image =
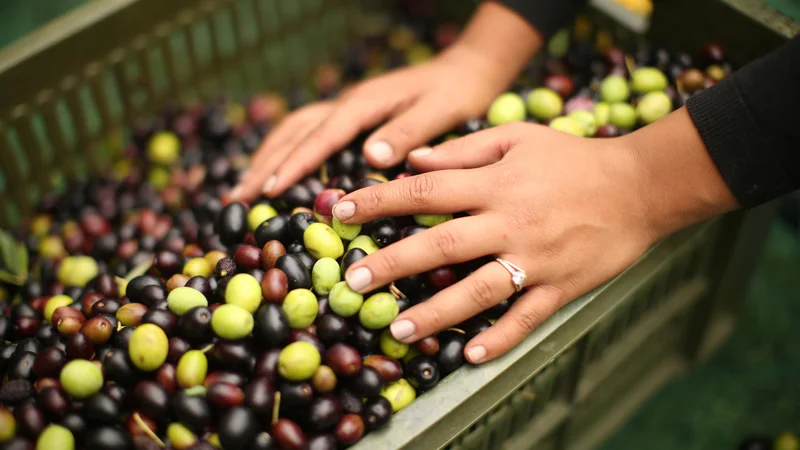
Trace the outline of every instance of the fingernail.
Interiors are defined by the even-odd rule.
[[[242,191],[242,188],[240,187],[236,187],[231,191],[229,196],[231,200],[237,200]]]
[[[354,203],[349,201],[345,201],[334,205],[332,212],[337,219],[341,221],[347,220],[353,216],[355,211],[355,207]]]
[[[467,352],[467,356],[471,363],[476,364],[481,362],[486,357],[487,353],[485,347],[479,345],[471,348]]]
[[[428,147],[424,147],[412,151],[409,155],[416,157],[424,157],[429,155],[433,153],[433,149]]]
[[[392,147],[387,142],[383,141],[379,141],[369,145],[366,149],[366,152],[374,159],[379,162],[388,163],[392,157],[393,151]]]
[[[267,194],[267,193],[271,192],[277,181],[277,177],[273,175],[268,178],[263,187],[263,193]]]
[[[366,288],[372,282],[372,275],[370,270],[365,267],[360,267],[345,273],[345,279],[348,286],[354,291],[359,292]]]
[[[401,341],[413,335],[415,331],[415,325],[409,320],[401,320],[396,322],[395,322],[390,325],[390,331],[393,337],[397,340]]]

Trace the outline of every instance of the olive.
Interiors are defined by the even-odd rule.
[[[292,381],[302,381],[311,378],[321,363],[321,356],[319,351],[314,345],[307,342],[299,341],[288,345],[281,350],[278,361],[278,371],[282,378]]]
[[[76,359],[69,362],[62,368],[59,379],[62,387],[66,393],[75,398],[84,399],[94,394],[100,390],[103,384],[103,375],[99,367],[90,361],[80,359]]]
[[[238,268],[242,271],[247,271],[261,268],[261,258],[262,252],[260,248],[252,245],[241,245],[236,250],[234,254],[234,258]]]
[[[302,241],[295,241],[286,245],[286,249],[287,253],[294,255],[305,251],[305,249],[304,245]]]
[[[30,353],[37,354],[41,351],[43,347],[41,343],[34,338],[27,338],[17,341],[16,349],[14,353],[17,355],[24,353]]]
[[[410,384],[416,388],[423,391],[431,388],[439,381],[440,377],[439,370],[435,360],[430,356],[419,355],[410,360],[406,365],[406,376]]]
[[[216,308],[212,314],[211,326],[215,334],[223,339],[234,340],[242,339],[249,335],[254,327],[254,322],[253,315],[249,312],[241,307],[234,304],[225,304]]]
[[[224,257],[217,262],[214,272],[216,276],[220,277],[224,277],[230,275],[235,275],[238,268],[235,261],[230,258]]]
[[[371,355],[364,360],[363,365],[373,368],[378,371],[381,376],[382,381],[386,383],[398,381],[403,375],[403,370],[401,365],[398,361],[382,355]]]
[[[80,329],[80,333],[86,335],[92,343],[96,346],[104,344],[110,340],[115,329],[110,321],[104,317],[98,316],[90,319],[85,322]]]
[[[139,303],[129,303],[121,307],[116,311],[115,316],[122,325],[126,327],[131,327],[138,326],[141,322],[143,316],[148,310],[147,306]]]
[[[83,288],[87,283],[98,275],[99,271],[98,265],[94,258],[84,255],[68,256],[61,260],[57,274],[59,282],[65,286],[72,287]]]
[[[105,380],[116,382],[124,386],[129,386],[136,382],[140,374],[129,359],[126,350],[118,349],[107,355],[103,363]]]
[[[217,430],[222,447],[226,450],[249,450],[256,436],[259,432],[260,426],[254,413],[245,407],[238,406],[231,408],[223,414],[217,425]]]
[[[289,218],[285,215],[278,215],[260,224],[253,233],[257,246],[263,249],[267,242],[274,240],[284,243],[287,242],[290,236],[289,231]]]
[[[169,339],[168,344],[168,350],[167,361],[174,364],[178,364],[177,363],[183,355],[191,349],[191,344],[187,340],[176,336],[174,336]]]
[[[379,342],[380,348],[384,355],[394,359],[402,359],[409,351],[409,345],[395,339],[392,335],[389,329],[385,329],[380,335]]]
[[[257,358],[253,376],[260,377],[265,377],[273,381],[276,379],[278,371],[278,360],[280,352],[280,349],[271,349],[265,351]]]
[[[47,415],[53,418],[59,418],[66,414],[70,407],[70,403],[69,399],[62,389],[55,387],[49,387],[42,389],[37,395],[38,403]],[[86,411],[87,401],[82,410]]]
[[[260,203],[252,207],[248,213],[248,226],[250,231],[255,231],[260,224],[277,216],[278,212],[268,203]]]
[[[331,392],[335,389],[337,382],[337,378],[335,372],[328,366],[324,365],[320,365],[312,377],[311,382],[312,386],[317,393],[327,393]]]
[[[315,292],[320,295],[328,295],[333,286],[341,281],[339,265],[335,259],[327,257],[318,260],[314,265],[312,271],[312,284]]]
[[[212,413],[208,403],[204,396],[190,395],[185,391],[177,393],[172,402],[173,410],[178,421],[196,433],[200,433],[211,423]]]
[[[14,327],[16,332],[17,337],[24,338],[32,337],[37,333],[39,326],[41,322],[38,318],[30,317],[25,317],[17,319]],[[338,270],[338,263],[337,265],[337,272]]]
[[[165,363],[156,371],[155,380],[171,395],[176,391],[178,386],[176,372],[177,374],[176,366],[171,363]]]
[[[347,251],[343,257],[341,265],[341,273],[343,277],[344,274],[351,265],[367,256],[367,253],[363,249],[359,248],[354,248]]]
[[[15,419],[17,426],[17,435],[21,434],[34,439],[40,435],[47,424],[43,412],[33,403],[29,403],[15,407],[14,412]]]
[[[331,314],[318,317],[317,322],[317,337],[326,345],[331,345],[337,342],[345,342],[351,333],[351,330],[347,320],[339,316]]]
[[[261,303],[262,298],[261,285],[254,277],[248,274],[237,274],[231,278],[226,289],[225,296],[225,300],[227,304],[237,305],[251,314],[255,312]]]
[[[368,354],[376,352],[379,347],[379,339],[380,333],[376,330],[371,330],[364,327],[359,323],[352,323],[352,333],[348,342],[351,345],[357,349],[363,354]]]
[[[316,398],[309,405],[308,418],[309,422],[314,430],[319,431],[323,431],[329,429],[338,423],[342,415],[342,409],[340,400],[336,396],[330,395]]]
[[[11,313],[9,318],[13,323],[17,320],[22,317],[36,317],[39,315],[36,310],[28,303],[20,303],[11,307]],[[71,301],[65,305],[58,305],[61,306],[67,306]],[[57,308],[53,308],[54,312]],[[52,298],[47,300],[49,302]]]
[[[167,336],[162,329],[155,325],[147,323],[139,326],[135,329],[130,341],[128,351],[131,360],[136,367],[143,371],[155,371],[166,361],[169,350],[169,344]]]
[[[176,377],[178,386],[184,389],[201,385],[206,377],[208,368],[208,362],[206,356],[202,351],[196,350],[190,350],[181,357],[176,368]]]
[[[439,349],[439,344],[438,340],[435,335],[431,335],[422,339],[418,341],[414,344],[416,349],[422,354],[428,356],[435,356]],[[470,321],[464,322],[466,323]]]
[[[30,441],[22,437],[16,437],[6,442],[3,448],[5,450],[35,450],[34,444]]]
[[[288,278],[284,272],[279,269],[274,268],[267,271],[261,282],[261,292],[264,299],[268,302],[277,303],[281,303],[288,292]]]
[[[797,436],[790,432],[783,432],[777,437],[773,443],[774,450],[795,450],[800,449],[800,441]]]
[[[273,412],[275,390],[271,381],[265,377],[260,377],[252,380],[246,387],[244,392],[245,396],[245,404],[258,416],[263,420],[271,420]]]
[[[335,284],[328,295],[330,308],[338,315],[344,317],[349,317],[354,315],[361,310],[363,303],[363,295],[352,290],[348,287],[346,282],[342,281]]]
[[[317,260],[309,253],[303,250],[296,252],[290,252],[299,259],[302,264],[309,270],[310,274]],[[313,277],[312,280],[313,283]]]
[[[496,319],[500,317],[507,312],[510,307],[510,303],[508,299],[502,301],[483,312],[487,317],[492,319]]]
[[[335,217],[333,217],[331,222],[331,226],[333,229],[342,240],[353,240],[358,236],[362,229],[362,224],[345,224],[341,222]]]
[[[335,429],[334,433],[337,441],[346,446],[354,444],[363,437],[365,431],[365,427],[362,417],[356,414],[347,414],[341,418]]]
[[[0,371],[4,373],[8,364],[16,351],[18,344],[16,343],[9,343],[0,347]]]
[[[9,441],[15,436],[17,423],[12,413],[8,409],[4,408],[0,408],[0,444],[5,443]]]
[[[215,301],[221,303],[225,301],[225,295],[227,288],[228,284],[232,278],[232,274],[227,276],[223,277],[218,280],[216,288],[214,288],[214,294],[213,296]]]
[[[109,396],[101,392],[99,392],[86,399],[80,411],[86,419],[94,425],[95,423],[106,424],[114,424],[120,422],[121,406]]]
[[[290,326],[295,329],[302,329],[312,324],[316,318],[318,313],[318,305],[317,300],[313,293],[307,289],[294,289],[287,294],[281,307],[286,316]]]
[[[295,240],[302,240],[304,232],[308,227],[310,225],[317,222],[316,218],[310,212],[299,212],[292,215],[289,219],[288,227],[291,238]]]
[[[299,425],[289,419],[281,418],[272,426],[272,434],[281,449],[292,450],[304,450],[306,447],[307,440],[305,435]]]
[[[392,407],[389,401],[384,397],[379,396],[369,399],[364,405],[361,413],[365,426],[368,431],[373,431],[382,427],[388,423],[392,415]]]
[[[178,273],[180,273],[183,265],[182,260],[178,254],[168,251],[161,251],[156,254],[153,263],[153,267],[157,270],[159,275],[163,278],[167,279]]]
[[[457,280],[457,276],[454,269],[448,266],[443,266],[428,272],[427,277],[431,286],[438,290],[442,290],[454,284]]]
[[[136,277],[129,281],[126,286],[124,295],[128,297],[131,302],[148,304],[145,300],[143,291],[146,286],[160,286],[161,284],[157,278],[149,275],[144,275],[142,276]]]
[[[339,391],[339,396],[343,411],[347,413],[354,414],[360,414],[363,410],[364,403],[362,398],[353,392],[345,388]]]
[[[773,450],[773,444],[772,439],[766,436],[752,436],[744,439],[739,443],[738,450]]]
[[[227,246],[231,246],[240,243],[243,239],[248,230],[247,215],[246,207],[242,203],[236,202],[232,202],[223,208],[220,212],[218,222],[219,237],[223,244]]]
[[[133,442],[131,437],[120,429],[109,426],[101,426],[99,427],[91,427],[86,433],[83,443],[85,447],[94,450],[134,450]]]
[[[52,424],[44,429],[42,433],[37,439],[36,446],[37,450],[53,449],[66,450],[75,450],[75,438],[70,430],[60,425]]]
[[[663,72],[656,68],[652,67],[639,67],[631,75],[631,86],[634,92],[641,94],[656,91],[662,91],[668,86],[668,81]]]
[[[270,303],[268,303],[261,306],[257,311],[255,315],[255,335],[258,340],[268,347],[278,347],[283,345],[288,341],[291,330],[288,319],[280,306]]]
[[[635,125],[637,120],[636,111],[633,106],[627,103],[613,103],[610,108],[609,119],[611,124],[621,129],[628,130],[632,129]]]
[[[176,450],[188,450],[191,446],[197,442],[197,438],[192,431],[181,423],[172,423],[167,427],[167,431],[166,433],[172,447]]]
[[[55,377],[59,374],[63,366],[66,364],[67,360],[65,352],[55,347],[48,347],[41,350],[34,360],[32,368],[32,373],[36,378]]]
[[[252,371],[256,361],[253,355],[253,350],[249,340],[240,340],[234,341],[220,340],[215,344],[211,353],[213,364],[218,368],[235,371]]]
[[[315,335],[310,332],[315,330],[305,330],[294,330],[290,333],[289,340],[290,343],[300,341],[309,343],[315,346],[322,356],[326,351],[325,347],[316,335]]]
[[[275,267],[283,271],[288,278],[290,290],[299,289],[310,289],[312,286],[312,281],[310,272],[297,256],[289,254],[286,254],[281,256],[276,260]]]
[[[15,355],[10,362],[5,375],[10,380],[30,379],[32,374],[32,370],[37,354],[30,352],[21,352],[17,351]]]
[[[245,395],[243,389],[237,385],[225,382],[218,382],[208,387],[206,397],[212,407],[217,408],[225,409],[237,406],[243,404],[245,399]]]
[[[181,336],[195,343],[201,343],[205,342],[212,336],[211,323],[212,313],[206,306],[197,306],[185,311],[180,317],[178,324],[178,328]]]
[[[443,376],[448,374],[460,367],[464,362],[464,349],[466,342],[465,335],[449,329],[438,334],[440,349],[435,359]]]
[[[205,258],[197,256],[191,259],[185,263],[182,273],[190,278],[198,276],[205,277],[210,277],[213,273],[213,269],[209,263]]]
[[[668,115],[672,110],[672,102],[668,95],[661,91],[646,93],[639,101],[636,107],[636,112],[640,121],[645,124],[650,124]]]
[[[184,287],[188,282],[190,278],[182,274],[175,274],[167,280],[166,285],[167,291],[170,292],[175,289],[179,287]]]
[[[209,298],[212,293],[212,289],[210,279],[202,276],[196,276],[191,278],[186,282],[185,287],[193,289],[201,293],[204,297]]]
[[[76,413],[68,413],[61,419],[60,424],[62,425],[71,431],[73,435],[80,439],[83,435],[87,429],[86,420],[80,415]]]
[[[142,414],[156,421],[160,421],[168,416],[169,408],[169,395],[165,388],[155,381],[147,380],[138,382],[132,391],[131,397],[134,408]]]
[[[359,317],[361,324],[370,329],[380,329],[389,325],[399,313],[399,308],[393,295],[388,293],[377,293],[365,300],[359,311]]]
[[[282,382],[279,388],[281,401],[280,404],[280,414],[284,416],[294,417],[296,419],[305,422],[307,418],[308,408],[311,404],[314,398],[314,391],[309,382]]]
[[[401,379],[396,382],[388,384],[382,389],[381,395],[388,400],[392,407],[393,412],[397,412],[403,409],[412,403],[416,397],[416,393],[413,387],[405,379]]]
[[[179,317],[167,310],[159,309],[155,309],[151,307],[149,311],[142,316],[142,325],[147,324],[152,324],[160,328],[169,336],[173,336],[176,334],[179,320]]]
[[[369,236],[364,235],[360,235],[355,238],[348,244],[347,251],[350,251],[356,248],[361,249],[368,254],[371,254],[380,249],[373,239]]]
[[[262,247],[261,262],[264,269],[269,270],[275,267],[276,262],[278,258],[286,253],[286,249],[280,241],[274,240],[270,240]]]
[[[122,404],[125,400],[127,394],[126,389],[115,383],[106,383],[106,384],[101,391],[107,395],[117,403]]]
[[[364,398],[370,398],[378,396],[383,385],[383,378],[380,372],[372,367],[364,366],[353,377],[350,381],[350,387],[353,392]]]
[[[361,357],[357,349],[342,343],[336,343],[328,349],[325,355],[326,364],[335,371],[337,375],[344,376],[354,376],[361,368]]]
[[[377,245],[382,248],[387,246],[397,241],[400,237],[398,231],[396,221],[392,218],[382,218],[374,221],[370,226],[370,235]]]
[[[486,114],[488,122],[493,126],[497,126],[508,122],[517,121],[524,121],[526,116],[525,103],[519,94],[512,92],[506,92],[497,97],[490,106]]]
[[[330,257],[336,260],[344,254],[344,247],[341,239],[337,233],[329,226],[323,223],[317,222],[308,226],[303,235],[303,241],[306,248],[315,258],[319,259],[325,257]]]
[[[491,322],[484,318],[479,316],[475,316],[454,327],[463,331],[464,331],[464,338],[467,342],[491,326]],[[438,342],[437,344],[437,352],[438,350]],[[427,354],[428,352],[422,352]],[[433,356],[432,354],[427,356]]]
[[[263,431],[257,434],[249,450],[273,450],[277,447],[275,441],[269,433]],[[212,448],[208,450],[214,450],[213,446]]]
[[[43,314],[45,320],[52,323],[52,317],[56,309],[62,307],[71,305],[74,301],[71,297],[64,295],[57,295],[50,298],[45,304]],[[11,319],[15,322],[25,317],[36,317],[34,316],[27,316],[28,312],[21,308],[20,307],[18,314],[26,314],[25,316],[21,316]]]

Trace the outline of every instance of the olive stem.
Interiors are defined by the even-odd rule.
[[[390,286],[390,292],[394,295],[395,299],[407,299],[407,297],[401,290],[396,287],[394,283],[393,282]]]
[[[281,398],[281,394],[279,391],[275,393],[274,401],[273,414],[272,421],[272,425],[276,424],[279,418],[279,411]]]
[[[156,435],[142,419],[137,411],[133,416],[134,421],[142,428],[143,432],[156,442],[161,448],[166,448],[166,446],[162,440]]]
[[[205,354],[207,353],[214,348],[214,344],[210,344],[205,347],[201,349],[201,352]]]
[[[465,331],[458,328],[457,328],[452,327],[448,329],[459,333],[463,335],[466,334]]]

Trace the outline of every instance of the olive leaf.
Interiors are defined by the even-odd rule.
[[[137,277],[145,274],[149,271],[155,261],[153,256],[142,263],[134,267],[126,274],[124,278],[114,277],[114,279],[118,287],[121,287],[125,285],[133,279]]]
[[[0,229],[0,257],[5,265],[6,269],[0,271],[0,280],[9,283],[20,286],[24,284],[28,276],[29,255],[26,246],[22,243],[14,239],[12,235],[4,230]]]

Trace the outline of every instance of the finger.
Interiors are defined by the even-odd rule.
[[[469,171],[442,171],[428,173],[396,180],[360,189],[345,196],[334,206],[333,213],[336,218],[344,223],[362,223],[382,217],[393,217],[417,214],[443,214],[474,210],[483,205],[488,189],[482,189],[480,168]]]
[[[460,323],[474,316],[495,305],[513,294],[515,289],[509,279],[508,273],[500,264],[490,263],[483,266],[471,275],[448,288],[438,293],[426,301],[415,306],[400,314],[390,326],[390,330],[394,338],[405,343],[410,343]]]
[[[396,100],[378,101],[370,97],[359,97],[345,102],[340,106],[316,129],[293,150],[291,155],[276,172],[276,181],[269,195],[273,197],[279,195],[287,188],[298,181],[307,174],[317,169],[329,156],[342,148],[353,140],[359,133],[377,125],[388,117],[396,107]]]
[[[469,216],[451,221],[410,236],[364,258],[349,268],[345,275],[345,279],[352,290],[359,292],[369,292],[394,280],[421,273],[441,267],[468,261],[490,254],[497,253],[502,244],[495,239],[486,239],[485,237],[497,233],[498,226],[494,221],[486,216]]]
[[[559,289],[549,286],[538,285],[531,288],[511,306],[511,308],[490,327],[471,340],[465,348],[465,356],[470,363],[477,364],[487,362],[504,354],[518,344],[525,338],[537,327],[556,312],[567,300]]]
[[[428,96],[411,106],[408,110],[398,115],[376,131],[366,140],[364,147],[364,154],[368,162],[376,168],[387,168],[398,164],[403,161],[410,151],[427,143],[456,126],[460,121],[460,116],[442,110],[443,100]]]
[[[285,136],[280,145],[273,145],[267,148],[262,152],[264,157],[261,161],[252,165],[238,185],[232,192],[232,200],[251,201],[259,195],[270,190],[274,182],[273,174],[275,170],[297,144],[313,130],[317,124],[313,121],[308,121],[291,128],[291,133]]]
[[[414,168],[422,172],[426,172],[438,170],[475,168],[489,165],[501,160],[517,141],[520,134],[520,127],[533,125],[510,124],[471,134],[460,138],[447,141],[433,148],[426,147],[410,152],[408,159]]]

